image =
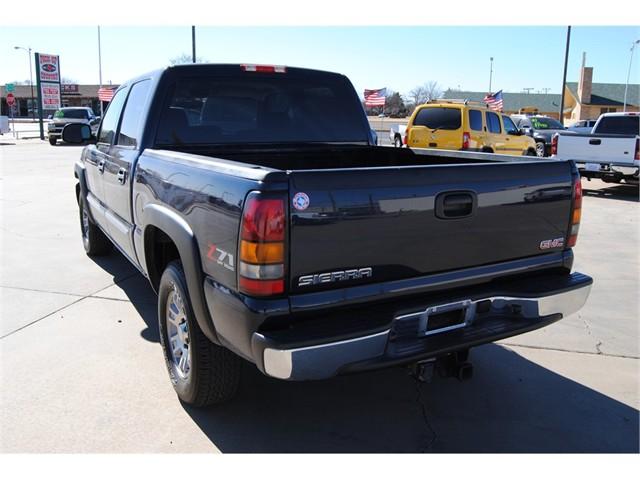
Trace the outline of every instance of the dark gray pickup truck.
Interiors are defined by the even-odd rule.
[[[377,146],[356,92],[346,77],[333,73],[277,66],[200,64],[171,67],[130,80],[117,90],[94,139],[86,125],[68,125],[62,134],[65,142],[89,142],[75,166],[82,237],[88,255],[105,254],[113,244],[146,276],[158,295],[159,330],[170,376],[179,397],[189,404],[204,405],[228,400],[236,393],[243,359],[253,362],[262,373],[285,380],[309,380],[397,365],[416,365],[435,359],[454,359],[462,369],[469,348],[543,327],[580,309],[587,298],[593,279],[571,271],[581,208],[580,180],[574,163],[476,153],[385,148]]]

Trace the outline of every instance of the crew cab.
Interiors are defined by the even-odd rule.
[[[113,244],[146,277],[158,295],[158,324],[164,356],[172,383],[181,401],[200,406],[232,399],[240,378],[242,358],[265,374],[283,380],[312,380],[396,365],[413,365],[433,359],[450,359],[460,372],[469,370],[465,361],[469,348],[547,326],[580,309],[587,298],[593,279],[572,270],[574,245],[578,234],[582,201],[579,175],[573,163],[478,153],[376,147],[363,107],[350,81],[341,74],[280,66],[195,64],[169,67],[128,81],[117,89],[94,139],[87,125],[71,124],[64,128],[63,140],[74,143],[88,142],[74,168],[83,246],[88,255],[106,254]]]
[[[562,160],[571,160],[575,161],[581,175],[589,180],[593,178],[599,178],[605,182],[638,184],[640,164],[640,114],[635,112],[601,114],[590,134],[560,133],[553,138],[552,153],[554,158]]]

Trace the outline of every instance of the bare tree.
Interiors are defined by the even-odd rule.
[[[411,90],[407,96],[409,100],[409,103],[413,104],[414,106],[422,104],[434,99],[438,98],[442,95],[442,91],[437,82],[433,81],[428,81],[422,85],[418,86]]]
[[[191,55],[184,53],[170,59],[169,62],[171,66],[193,63],[193,59]],[[196,56],[196,63],[206,63],[209,61],[201,57]]]

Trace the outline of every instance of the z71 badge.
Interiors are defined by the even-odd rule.
[[[565,238],[561,237],[555,239],[545,240],[541,242],[539,248],[542,250],[554,248],[563,247],[564,245],[564,239]]]
[[[298,287],[301,287],[335,282],[349,280],[353,280],[372,277],[372,267],[364,267],[364,268],[330,272],[311,275],[307,275],[299,277]]]

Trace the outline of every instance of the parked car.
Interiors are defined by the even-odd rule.
[[[538,157],[548,157],[551,153],[551,141],[554,134],[566,129],[560,122],[550,117],[538,115],[512,115],[511,117],[518,128],[522,130],[526,135],[534,139],[535,143],[535,152]]]
[[[568,127],[568,130],[577,133],[585,133],[590,134],[597,120],[582,120],[575,123]]]
[[[405,144],[411,148],[429,148],[453,150],[462,150],[515,155],[536,155],[535,142],[520,131],[508,116],[491,110],[484,104],[466,101],[448,100],[440,99],[417,107],[408,121]]]
[[[56,145],[57,141],[61,138],[61,134],[64,127],[70,123],[85,123],[89,125],[93,134],[97,131],[99,123],[99,119],[94,113],[92,109],[88,107],[63,107],[55,112],[47,125],[48,133],[48,140],[51,145]]]
[[[74,168],[83,246],[88,255],[106,254],[113,243],[143,274],[157,293],[159,334],[170,379],[181,401],[200,406],[229,400],[236,391],[244,358],[266,375],[285,380],[309,380],[397,365],[414,365],[417,370],[436,357],[450,366],[450,373],[464,378],[472,372],[467,359],[469,348],[547,326],[580,309],[587,298],[593,279],[571,271],[582,199],[578,172],[571,161],[515,161],[503,156],[467,152],[397,149],[376,146],[357,93],[347,78],[336,73],[277,66],[191,64],[169,67],[126,82],[115,92],[93,144],[86,146]],[[63,141],[77,143],[92,139],[89,125],[73,123],[63,128]]]
[[[392,145],[393,145],[397,148],[401,148],[405,143],[407,124],[395,124],[390,127],[389,137]]]
[[[558,159],[575,161],[581,175],[589,180],[593,178],[599,178],[606,182],[639,184],[640,156],[640,116],[637,112],[617,113],[607,113],[600,116],[590,134],[570,134],[560,133],[553,138],[553,156]]]

